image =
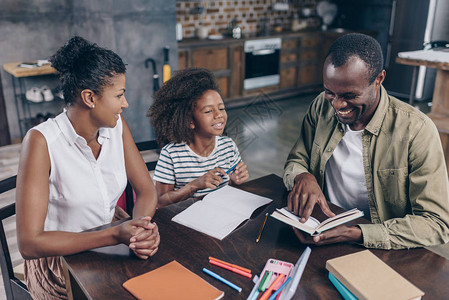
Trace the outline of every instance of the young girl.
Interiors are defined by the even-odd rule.
[[[156,168],[154,176],[158,198],[158,206],[160,207],[185,200],[191,197],[200,197],[229,183],[240,184],[250,178],[246,166],[241,159],[236,145],[230,137],[221,136],[226,124],[227,116],[224,104],[219,92],[218,85],[212,73],[206,69],[192,68],[180,71],[162,86],[155,95],[155,101],[149,112],[159,143],[163,147]]]
[[[67,299],[67,294],[60,256],[68,255],[99,247],[124,243],[140,258],[146,259],[156,253],[159,243],[158,227],[149,221],[154,214],[157,203],[155,189],[145,165],[135,145],[128,127],[121,115],[122,110],[129,107],[125,97],[125,65],[119,56],[113,52],[99,47],[79,37],[74,37],[50,59],[52,66],[60,72],[61,87],[68,107],[63,113],[31,129],[23,140],[17,180],[16,201],[16,219],[19,249],[25,260],[25,277],[27,286],[34,299]],[[117,201],[125,188],[128,178],[137,195],[136,205],[133,212],[134,219],[108,229],[92,232],[81,232],[113,221]]]

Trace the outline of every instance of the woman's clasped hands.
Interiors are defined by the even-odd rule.
[[[157,225],[151,222],[151,217],[145,216],[146,217],[141,217],[125,222],[118,226],[118,238],[119,242],[126,244],[135,254],[135,255],[141,259],[147,259],[152,256],[157,252],[160,241],[160,237]]]

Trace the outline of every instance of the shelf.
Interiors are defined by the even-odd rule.
[[[58,74],[58,72],[54,68],[49,65],[45,65],[40,67],[30,68],[26,68],[20,67],[18,66],[22,63],[20,62],[13,62],[9,63],[5,63],[3,66],[4,70],[13,76],[17,78],[27,77],[34,76],[49,75],[54,74]]]

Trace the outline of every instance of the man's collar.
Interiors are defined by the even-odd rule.
[[[387,93],[384,87],[381,84],[380,91],[380,100],[375,112],[371,119],[365,128],[368,131],[373,134],[377,136],[379,134],[381,126],[386,114],[389,105],[389,101]]]

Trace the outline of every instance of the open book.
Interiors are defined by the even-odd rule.
[[[305,223],[300,223],[300,217],[295,215],[289,211],[287,207],[283,207],[285,208],[277,209],[271,215],[272,217],[297,228],[308,233],[313,236],[319,234],[324,231],[358,218],[363,216],[365,214],[363,212],[355,208],[337,215],[333,217],[327,219],[321,223],[316,219],[311,216],[308,219]]]
[[[271,202],[273,200],[227,185],[206,195],[202,200],[196,202],[183,211],[172,218],[173,221],[216,238],[221,240],[234,230],[237,226],[250,217],[253,212],[258,208]]]

